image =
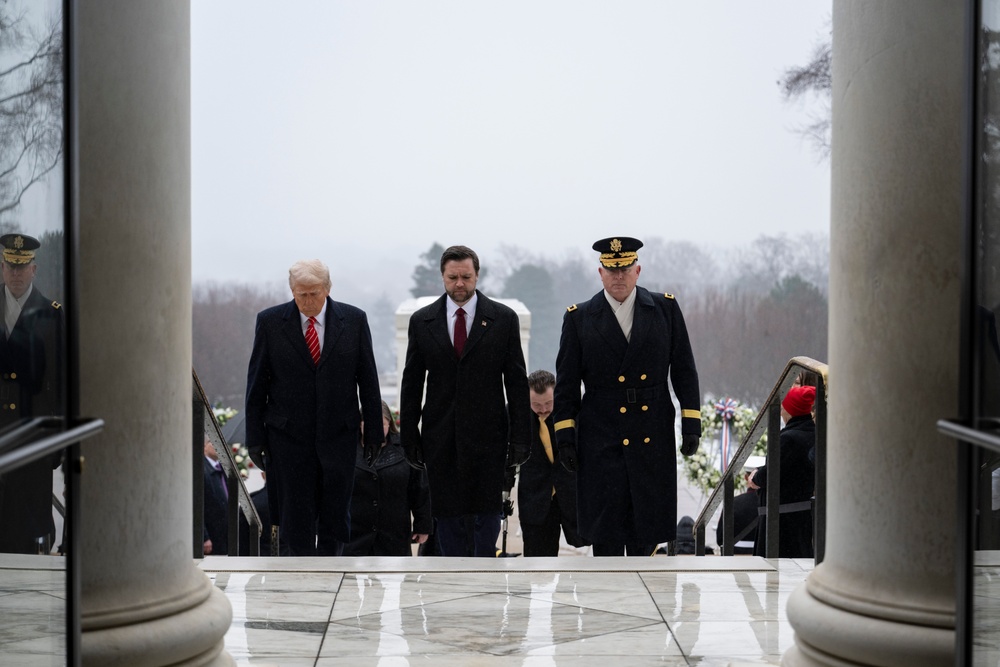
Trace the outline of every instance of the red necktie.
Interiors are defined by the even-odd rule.
[[[315,364],[319,363],[321,351],[318,336],[314,324],[316,320],[315,317],[309,317],[307,329],[305,333],[305,338],[311,355]]]
[[[461,357],[467,338],[467,334],[465,316],[465,312],[463,308],[457,308],[456,315],[454,333],[454,345],[457,357]]]

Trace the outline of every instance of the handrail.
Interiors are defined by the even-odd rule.
[[[817,374],[820,384],[817,388],[816,405],[816,472],[814,529],[815,533],[815,561],[821,562],[825,550],[826,448],[826,408],[828,397],[828,365],[808,357],[800,356],[789,360],[724,472],[722,478],[696,519],[692,528],[696,542],[696,555],[705,555],[705,528],[718,509],[719,503],[724,501],[724,542],[728,542],[729,556],[732,548],[732,492],[735,474],[741,470],[767,428],[768,434],[768,471],[767,556],[776,555],[778,546],[777,531],[779,512],[769,510],[778,506],[777,495],[780,488],[779,457],[771,455],[778,451],[778,423],[780,402],[794,381],[793,371],[802,370]]]
[[[229,533],[228,546],[229,556],[239,556],[239,512],[241,510],[249,525],[249,548],[251,556],[260,556],[259,542],[262,529],[262,523],[241,476],[231,450],[222,434],[220,426],[194,368],[192,372],[195,402],[203,407],[203,426],[202,431],[211,441],[216,451],[226,482],[228,493],[228,508],[227,512]],[[203,445],[202,440],[194,443],[196,449]]]
[[[24,421],[12,429],[5,429],[5,434],[0,440],[0,467],[0,473],[6,473],[92,436],[103,430],[105,422],[101,419],[82,419],[73,421],[70,429],[36,439],[39,434],[55,431],[66,425],[66,420],[60,417],[36,417]]]
[[[936,426],[938,431],[943,434],[954,438],[957,440],[969,443],[986,448],[996,454],[1000,454],[1000,436],[995,435],[979,430],[975,429],[955,420],[947,420],[943,419],[936,422]]]

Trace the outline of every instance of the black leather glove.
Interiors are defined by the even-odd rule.
[[[692,434],[682,434],[682,444],[680,450],[683,456],[689,457],[696,453],[699,447],[700,436]]]
[[[504,475],[504,484],[503,488],[508,492],[514,487],[517,470],[517,467],[513,466],[509,466],[505,468]]]
[[[578,472],[578,464],[576,446],[571,443],[558,443],[557,448],[560,462],[565,469],[570,472]]]
[[[404,445],[404,453],[407,461],[412,468],[420,470],[425,470],[426,468],[423,457],[422,449],[415,445]]]
[[[512,445],[510,449],[510,453],[508,457],[508,467],[513,467],[523,465],[530,457],[530,449],[526,447]]]
[[[513,501],[510,499],[509,494],[505,494],[503,501],[503,516],[508,517],[513,515],[514,511]]]
[[[378,456],[380,445],[378,444],[369,444],[365,443],[363,446],[363,454],[366,462],[369,467],[372,467]]]
[[[257,467],[262,471],[266,471],[266,458],[263,447],[258,447],[254,448],[248,448],[248,453],[251,460],[254,464]]]

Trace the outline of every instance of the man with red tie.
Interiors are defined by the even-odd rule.
[[[400,391],[401,441],[411,466],[427,468],[438,547],[444,556],[495,556],[502,515],[505,461],[511,465],[521,463],[528,456],[530,415],[525,364],[520,340],[519,319],[512,309],[488,298],[476,289],[480,264],[476,252],[465,246],[452,246],[444,251],[440,263],[445,294],[410,317],[407,350]]]
[[[382,415],[380,391],[367,316],[361,309],[330,299],[331,281],[328,268],[318,260],[301,260],[291,267],[288,280],[294,300],[259,312],[249,366],[246,399],[246,442],[251,458],[266,474],[270,516],[280,527],[280,538],[291,556],[340,555],[350,538],[349,508],[353,487],[355,458],[360,422],[379,423]],[[379,429],[366,429],[364,436],[365,455],[372,462],[384,437]]]

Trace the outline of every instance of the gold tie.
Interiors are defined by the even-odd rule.
[[[546,455],[551,465],[554,462],[554,458],[551,441],[545,418],[539,416],[539,437],[542,443]],[[552,488],[552,496],[555,496],[556,490],[554,486]]]
[[[552,445],[546,422],[544,417],[539,416],[539,437],[544,449],[546,455],[550,463],[554,463],[554,458],[552,449]]]

